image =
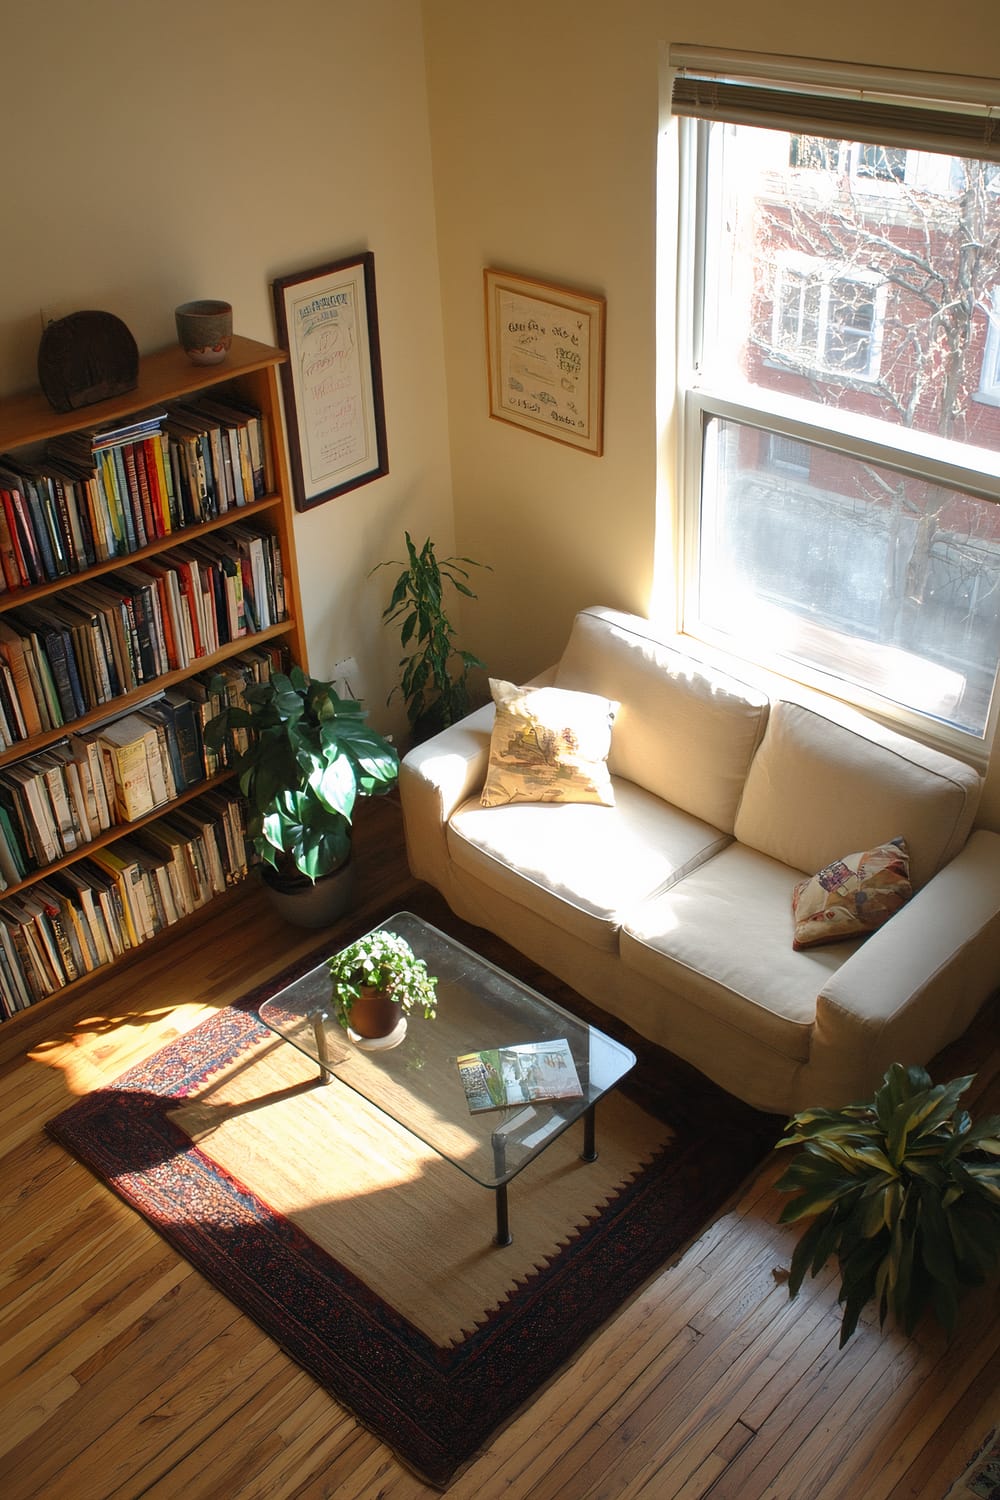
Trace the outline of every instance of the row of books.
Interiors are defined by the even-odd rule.
[[[268,679],[272,671],[285,666],[286,648],[271,644],[248,650],[220,666],[170,688],[127,713],[82,733],[72,734],[50,746],[0,768],[0,890],[7,890],[93,842],[109,831],[140,820],[221,771],[244,744],[218,752],[205,748],[203,725],[225,705],[246,707],[246,687]]]
[[[244,803],[234,790],[224,788],[207,791],[115,842],[42,879],[23,892],[0,899],[0,1010],[6,1018],[69,983],[111,962],[203,905],[246,876],[248,867]]]
[[[23,453],[0,456],[0,592],[11,591],[82,572],[96,564],[134,553],[156,540],[252,503],[273,489],[262,413],[231,398],[205,398],[141,413],[116,429],[85,427],[49,440],[42,457],[32,458]]]
[[[0,751],[40,733],[60,728],[87,713],[227,645],[276,624],[286,617],[284,566],[277,536],[241,520],[162,554],[70,586],[59,593],[9,610],[0,617]]]

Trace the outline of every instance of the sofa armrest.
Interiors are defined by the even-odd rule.
[[[492,701],[410,751],[401,762],[399,783],[409,864],[413,875],[447,891],[450,863],[447,847],[447,826],[455,810],[485,785],[495,710]],[[551,685],[558,670],[554,664],[533,678],[525,685],[535,687]]]
[[[819,995],[810,1062],[816,1064],[815,1079],[821,1095],[823,1078],[853,1075],[878,1081],[891,1063],[925,1064],[945,1045],[963,1033],[987,998],[1000,986],[1000,835],[981,829],[970,837],[963,850],[882,928],[868,938],[828,981]]]
[[[446,836],[449,819],[458,807],[484,785],[488,765],[495,706],[490,703],[411,750],[400,765],[399,783],[409,864],[414,875],[440,888],[448,863]]]

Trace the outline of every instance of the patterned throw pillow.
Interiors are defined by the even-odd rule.
[[[852,854],[832,863],[812,877],[797,883],[793,894],[792,907],[795,924],[793,947],[797,950],[869,934],[890,919],[912,896],[912,888],[909,877],[909,855],[905,840],[900,837],[871,850]]]
[[[504,681],[489,679],[496,710],[488,772],[481,799],[484,807],[523,802],[614,804],[614,794],[606,762],[610,748],[612,727],[620,703],[600,696],[567,689],[519,687]]]

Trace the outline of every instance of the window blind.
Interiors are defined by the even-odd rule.
[[[672,89],[672,111],[678,115],[828,137],[1000,161],[1000,81],[914,73],[893,73],[873,68],[842,66],[809,59],[771,58],[761,54],[718,52],[680,45],[670,48],[670,64],[677,70]]]

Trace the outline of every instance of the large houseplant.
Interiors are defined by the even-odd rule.
[[[336,1016],[342,1026],[370,1039],[391,1035],[401,1017],[414,1007],[419,1007],[428,1019],[436,1014],[436,977],[430,975],[424,960],[417,957],[406,940],[392,931],[379,928],[361,938],[328,960]]]
[[[872,1101],[835,1110],[812,1109],[793,1116],[778,1147],[801,1146],[776,1186],[795,1195],[779,1216],[785,1223],[811,1219],[795,1247],[788,1284],[794,1297],[808,1269],[815,1276],[833,1254],[837,1257],[841,1278],[841,1348],[854,1331],[863,1307],[876,1300],[881,1326],[889,1313],[908,1335],[928,1307],[948,1331],[954,1326],[959,1296],[967,1287],[985,1282],[997,1268],[1000,1243],[1000,1116],[974,1122],[958,1101],[973,1079],[970,1075],[936,1087],[924,1068],[892,1065]]]
[[[267,681],[246,688],[246,708],[228,705],[205,726],[205,741],[211,748],[220,749],[241,731],[247,731],[248,742],[233,764],[249,809],[248,831],[261,860],[265,882],[282,897],[292,896],[350,867],[352,819],[357,797],[385,793],[397,782],[398,755],[390,743],[366,724],[366,712],[358,701],[341,698],[331,683],[312,678],[296,665],[287,674],[274,672]],[[305,925],[322,925],[333,918],[305,916],[301,903],[283,903],[285,914]],[[336,905],[343,909],[350,899],[347,881]]]
[[[386,624],[398,624],[404,654],[400,660],[401,680],[388,699],[402,691],[412,738],[417,743],[462,718],[470,710],[468,676],[471,669],[485,667],[478,656],[455,645],[456,632],[446,608],[445,592],[448,586],[469,599],[478,597],[468,584],[469,568],[489,566],[463,556],[438,559],[434,543],[428,538],[419,550],[406,530],[407,560],[396,580],[382,619]],[[397,558],[376,565],[373,573],[384,567],[401,565]]]

